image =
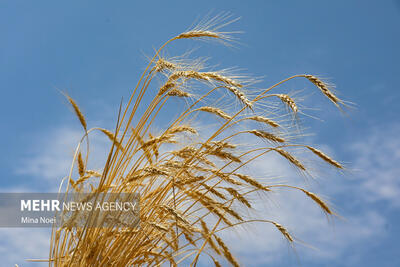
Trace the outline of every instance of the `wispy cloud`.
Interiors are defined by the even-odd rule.
[[[366,202],[385,201],[395,207],[399,205],[400,184],[397,178],[400,168],[396,163],[400,158],[400,142],[397,138],[398,127],[391,130],[373,130],[365,134],[365,139],[347,146],[354,155],[352,166],[356,170],[352,175],[353,179],[334,177],[323,182],[325,191],[311,181],[306,181],[306,185],[311,186],[314,192],[330,196],[335,206],[344,211],[339,214],[345,219],[338,218],[329,221],[316,204],[300,192],[283,190],[269,194],[262,198],[255,198],[255,212],[267,219],[275,220],[288,228],[298,241],[296,247],[300,262],[304,261],[316,263],[321,261],[342,259],[341,264],[356,264],[361,256],[352,255],[347,252],[354,246],[367,246],[369,241],[377,241],[384,236],[384,226],[388,219]],[[293,262],[297,261],[296,255],[278,231],[272,225],[261,223],[253,223],[243,227],[238,227],[234,233],[222,233],[224,237],[239,256],[241,262],[250,266],[281,262],[287,255],[293,255]],[[18,172],[42,177],[43,180],[54,179],[58,181],[68,172],[73,152],[77,142],[83,133],[65,126],[53,131],[33,146],[34,153],[24,160]],[[21,229],[21,231],[1,231],[0,234],[4,240],[1,247],[2,255],[10,255],[7,260],[11,262],[31,254],[43,255],[43,251],[32,251],[28,249],[38,242],[48,244],[48,237],[38,235],[37,230]],[[271,156],[257,161],[246,169],[254,175],[263,179],[272,174],[279,175],[284,181],[295,177],[294,183],[303,183],[304,179],[285,161],[278,156]],[[109,146],[107,139],[97,136],[92,141],[93,147],[100,151],[94,159],[99,168]],[[351,213],[345,209],[347,203],[335,198],[339,192],[347,192],[349,201],[354,201],[355,209]],[[21,233],[28,230],[33,234],[33,238],[26,237],[21,241]],[[30,245],[24,247],[18,242],[23,242]],[[325,146],[329,150],[333,150]]]
[[[71,166],[74,153],[76,148],[84,133],[82,130],[67,126],[60,126],[62,127],[52,129],[48,133],[36,138],[33,142],[32,146],[27,149],[30,153],[22,159],[15,170],[16,174],[34,176],[40,180],[54,186],[58,186],[62,178],[68,175]],[[90,156],[89,167],[95,169],[101,168],[103,162],[107,156],[107,152],[111,144],[105,136],[101,134],[92,133],[90,137]],[[81,145],[81,151],[86,151],[86,142]],[[55,187],[44,189],[51,190]]]
[[[399,137],[400,129],[400,125],[391,126],[386,124],[386,126],[369,129],[362,140],[350,146],[350,150],[354,153],[354,176],[362,187],[362,194],[365,200],[373,202],[385,200],[392,206],[400,207],[400,141]]]
[[[49,250],[49,242],[51,234],[51,228],[4,228],[0,230],[0,244],[1,266],[14,266],[16,263],[20,266],[33,266],[37,267],[44,266],[48,266],[48,263],[27,262],[26,259],[44,259],[48,258]]]

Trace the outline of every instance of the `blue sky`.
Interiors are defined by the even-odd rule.
[[[80,105],[92,125],[107,126],[114,118],[121,96],[128,97],[146,63],[146,58],[167,39],[187,29],[196,18],[200,18],[212,11],[216,14],[222,11],[228,11],[242,18],[228,29],[244,31],[237,37],[241,40],[233,49],[212,43],[184,41],[168,48],[168,55],[178,55],[192,48],[198,48],[193,54],[212,57],[209,63],[223,67],[237,66],[256,76],[264,76],[265,87],[293,74],[309,73],[331,78],[343,98],[357,104],[355,109],[349,110],[348,116],[342,116],[324,101],[306,101],[306,105],[320,109],[313,113],[325,122],[304,118],[304,124],[310,127],[307,131],[316,134],[311,138],[350,167],[346,175],[331,173],[317,183],[318,190],[327,196],[344,219],[337,219],[328,224],[320,213],[318,221],[304,221],[304,225],[295,225],[296,216],[282,214],[294,232],[300,234],[302,240],[319,249],[301,246],[294,252],[282,241],[262,244],[266,252],[256,249],[256,255],[249,254],[246,246],[235,248],[248,266],[335,266],[399,266],[400,206],[400,183],[399,179],[400,142],[398,138],[399,131],[400,97],[398,82],[400,75],[400,1],[251,1],[70,1],[66,2],[46,1],[2,1],[0,3],[0,77],[1,91],[0,106],[1,130],[0,190],[4,192],[21,190],[44,191],[52,190],[59,182],[68,165],[76,141],[81,134],[79,125],[57,88],[68,92]],[[44,256],[46,234],[40,230],[0,229],[0,256],[7,264],[18,263],[22,266],[31,266],[20,259]],[[313,92],[303,82],[289,84],[287,90],[303,90],[305,96]],[[21,237],[27,233],[34,236],[30,239]],[[243,244],[252,244],[242,238]],[[317,226],[317,233],[310,230]]]

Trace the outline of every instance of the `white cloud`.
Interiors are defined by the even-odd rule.
[[[54,185],[58,186],[62,178],[69,174],[70,169],[74,153],[77,146],[83,135],[82,130],[66,126],[55,128],[48,133],[41,136],[32,141],[34,145],[28,149],[29,155],[22,159],[17,170],[15,170],[17,174],[24,175],[36,176],[40,181],[48,183],[50,180],[52,187],[44,190],[51,190],[55,188]],[[89,167],[95,169],[101,168],[102,164],[106,158],[110,143],[104,135],[93,132],[90,136],[90,154]],[[86,143],[81,144],[81,150],[86,152]]]
[[[22,161],[19,168],[16,170],[17,174],[31,175],[59,182],[68,172],[75,148],[82,135],[82,131],[75,130],[67,127],[61,127],[35,138],[38,140],[32,140],[33,146],[27,149],[31,151]]]
[[[369,130],[359,142],[355,143],[350,146],[351,151],[355,153],[354,169],[354,176],[360,183],[363,188],[363,198],[371,202],[386,200],[391,206],[400,207],[400,140],[399,138],[400,126],[387,126]]]
[[[51,228],[2,228],[0,231],[0,244],[1,266],[14,266],[16,263],[20,266],[33,266],[37,267],[44,266],[48,266],[48,263],[27,262],[26,259],[44,259],[48,258],[49,250],[49,242],[51,234]]]

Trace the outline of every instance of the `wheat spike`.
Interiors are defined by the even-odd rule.
[[[66,95],[66,96],[68,100],[72,106],[79,120],[85,131],[87,131],[87,124],[85,118],[83,114],[79,108],[79,106],[77,104],[70,96]]]
[[[147,141],[143,144],[141,148],[146,148],[152,146],[156,144],[167,143],[167,142],[170,143],[176,142],[173,140],[172,141],[173,135],[169,134],[165,134],[158,137],[155,137]]]
[[[211,193],[220,198],[226,200],[226,197],[221,193],[212,187],[211,187],[208,185],[204,183],[201,183],[201,185]]]
[[[249,176],[250,175],[239,174],[241,173],[235,173],[234,175],[242,180],[256,188],[257,188],[264,191],[270,191],[270,189]]]
[[[210,144],[218,147],[220,149],[233,149],[237,147],[237,145],[227,142],[223,141],[211,141]],[[204,144],[208,149],[209,145],[209,144]]]
[[[229,90],[231,92],[246,106],[251,109],[252,109],[253,105],[253,103],[247,98],[245,94],[236,87],[234,86],[225,86],[225,88]]]
[[[149,147],[144,146],[145,143],[141,135],[132,127],[131,129],[134,136],[138,143],[142,149],[149,163],[152,164],[153,162],[152,156],[148,148]],[[155,156],[158,157],[158,151],[156,148],[152,150],[155,152]],[[150,132],[149,134],[150,138],[152,138]]]
[[[184,235],[186,240],[191,244],[191,245],[196,246],[196,243],[195,242],[189,233],[185,232],[183,232]]]
[[[310,146],[305,146],[316,155],[322,159],[326,162],[335,167],[341,169],[343,169],[343,166],[339,163],[328,156],[321,151],[317,149]]]
[[[256,135],[258,137],[269,140],[274,142],[278,142],[281,143],[285,142],[285,139],[281,137],[275,135],[261,130],[250,130],[246,132]]]
[[[202,72],[200,74],[209,79],[210,79],[227,84],[228,85],[240,88],[244,87],[243,86],[242,84],[228,77],[224,76],[217,72]],[[243,98],[244,96],[244,94],[240,92],[242,95]],[[236,90],[230,89],[233,92]],[[239,94],[239,91],[237,91],[236,94]],[[228,87],[227,89],[229,89]]]
[[[280,126],[279,125],[279,124],[267,118],[260,116],[250,116],[252,117],[248,117],[245,119],[252,120],[259,122],[262,122],[267,124],[275,128]]]
[[[241,163],[241,159],[235,156],[231,153],[225,151],[221,151],[223,150],[219,148],[216,149],[209,149],[205,152],[209,154],[209,155],[213,155],[218,157],[222,159],[227,159],[233,161],[231,162]]]
[[[277,148],[272,149],[277,152],[285,158],[291,163],[300,169],[304,171],[306,170],[305,166],[297,159],[288,152],[284,150]]]
[[[167,81],[169,82],[167,82],[162,86],[161,86],[159,90],[158,95],[162,95],[169,90],[175,87],[176,85],[175,83],[171,82]]]
[[[229,214],[233,217],[239,221],[244,221],[243,219],[236,211],[229,207],[225,206],[221,206],[220,208],[224,211]]]
[[[222,118],[228,120],[232,119],[231,118],[231,116],[230,116],[220,109],[214,107],[208,106],[204,106],[197,109],[195,110],[200,111],[202,111],[210,113],[217,115]]]
[[[226,244],[222,241],[222,239],[215,235],[215,240],[216,238],[217,242],[222,249],[225,257],[233,266],[238,267],[240,266],[236,259],[234,258]]]
[[[195,71],[176,71],[169,76],[168,82],[172,82],[177,80],[181,78],[193,79],[200,80],[210,81],[210,79],[199,72]]]
[[[174,88],[172,89],[165,94],[168,96],[185,97],[189,97],[192,95],[184,91]]]
[[[205,179],[205,177],[203,176],[196,176],[186,179],[181,180],[176,182],[176,184],[181,186],[186,185],[187,185],[199,182]]]
[[[222,266],[215,258],[211,257],[214,263],[215,267],[222,267]]]
[[[157,159],[159,155],[159,153],[158,149],[157,144],[155,144],[151,147],[154,154]],[[151,165],[152,163],[151,155],[148,149],[147,148],[143,148],[144,151],[146,155],[146,159],[147,157],[149,161]],[[154,137],[150,132],[148,133],[149,139],[153,139]],[[144,144],[143,140],[142,143],[138,143],[142,146]],[[150,161],[149,159],[150,156]],[[139,138],[138,139],[139,141]]]
[[[170,241],[172,245],[171,248],[175,251],[177,251],[179,247],[177,233],[176,233],[174,228],[170,227],[172,228],[169,228],[170,237]]]
[[[187,125],[181,125],[173,127],[167,131],[168,133],[173,134],[179,133],[182,132],[188,132],[193,134],[197,134],[197,130],[192,127],[191,127]]]
[[[176,218],[187,224],[189,224],[188,220],[185,218],[183,216],[179,211],[173,208],[166,205],[163,205],[159,207],[166,211],[172,215]]]
[[[343,101],[338,98],[337,96],[332,93],[327,84],[317,77],[313,75],[303,75],[303,77],[307,78],[307,79],[321,90],[321,92],[337,106],[339,106],[339,104],[343,104]]]
[[[160,175],[167,176],[169,175],[168,170],[157,167],[149,166],[147,167],[146,167],[142,170],[149,175],[153,176],[156,175]]]
[[[155,71],[160,72],[166,69],[170,70],[174,70],[179,68],[179,66],[160,57],[159,57],[155,65]]]
[[[96,171],[90,170],[86,170],[86,174],[91,176],[92,177],[101,177],[102,175],[102,174]]]
[[[160,231],[167,232],[169,228],[167,226],[160,224],[152,222],[148,222],[146,223],[152,226]]]
[[[221,37],[218,33],[210,31],[192,30],[194,31],[190,31],[182,33],[174,38],[176,39],[193,38],[205,37],[216,38],[221,38]]]
[[[206,223],[202,220],[200,220],[202,228],[203,229],[202,233],[204,237],[207,241],[211,248],[219,255],[221,254],[221,253],[217,246],[214,242],[212,238],[212,234],[211,236],[210,233]]]
[[[211,172],[215,175],[219,177],[223,180],[229,183],[236,185],[242,185],[242,183],[230,177],[230,174],[224,173],[218,170],[211,170]]]
[[[315,194],[304,189],[300,188],[300,190],[306,194],[308,196],[320,206],[322,210],[328,214],[333,214],[333,213],[330,209],[328,205],[320,198]]]
[[[298,108],[294,100],[289,96],[285,94],[277,94],[276,96],[292,110],[294,114],[297,114],[298,110]]]
[[[239,99],[245,99],[245,97],[243,93],[237,89],[238,88],[242,88],[243,86],[242,84],[229,77],[223,75],[217,72],[201,72],[190,70],[188,71],[177,71],[170,75],[167,83],[170,83],[178,79],[183,78],[192,79],[209,82],[214,81],[222,83],[226,85],[225,87],[236,95],[237,95]],[[244,102],[246,102],[250,103],[248,100]],[[235,90],[234,87],[237,87]]]
[[[238,191],[233,188],[229,187],[225,187],[224,189],[228,191],[229,195],[230,194],[236,199],[240,202],[247,206],[249,208],[251,208],[251,204],[247,201],[247,199],[242,196]]]
[[[294,240],[293,238],[287,230],[286,228],[285,228],[281,225],[275,222],[271,222],[284,236],[289,242],[293,242]]]
[[[116,137],[115,137],[113,133],[108,130],[104,129],[100,129],[100,131],[104,133],[116,146],[118,148],[123,151],[123,148],[121,144]]]
[[[77,160],[78,164],[78,172],[81,177],[85,175],[85,168],[84,163],[81,152],[80,153],[79,151]]]

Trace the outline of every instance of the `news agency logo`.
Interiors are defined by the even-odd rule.
[[[53,193],[0,193],[0,227],[50,227],[54,226],[61,227],[122,227],[136,227],[139,225],[140,199],[138,194],[134,193],[99,193],[101,194],[88,193],[84,194],[80,193],[61,194]]]
[[[59,200],[50,200],[36,199],[34,200],[21,200],[21,211],[59,211],[63,210],[72,211],[92,211],[93,209],[103,211],[134,211],[137,203],[127,202],[108,202],[96,203],[95,208],[92,202],[65,202],[61,205]]]

